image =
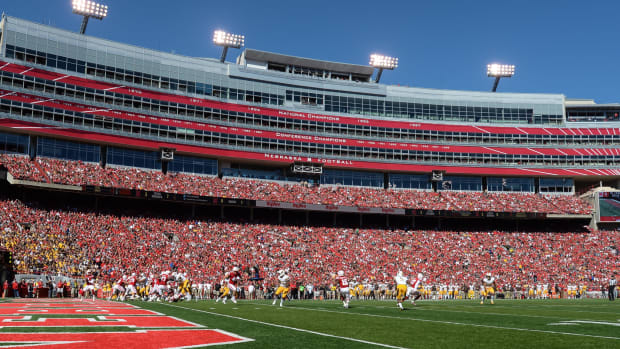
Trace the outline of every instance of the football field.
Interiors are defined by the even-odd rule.
[[[81,347],[97,348],[134,347],[146,348],[191,347],[224,344],[228,347],[253,348],[475,348],[620,348],[620,301],[590,300],[496,300],[494,305],[467,300],[445,301],[421,301],[415,308],[408,303],[405,311],[398,310],[394,301],[351,301],[351,308],[345,309],[337,301],[286,301],[284,307],[274,306],[268,301],[240,301],[236,304],[217,304],[213,301],[193,301],[177,303],[151,303],[139,301],[128,303],[98,301],[92,302],[65,301],[55,302],[0,302],[0,347],[76,348]]]

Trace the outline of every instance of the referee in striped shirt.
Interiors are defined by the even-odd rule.
[[[613,301],[615,298],[615,293],[614,293],[616,285],[617,285],[616,274],[612,275],[612,276],[609,281],[608,292],[608,297],[610,301]]]

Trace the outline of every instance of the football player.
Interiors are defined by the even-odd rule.
[[[126,287],[126,291],[125,296],[129,295],[131,299],[135,299],[137,294],[136,283],[137,285],[137,280],[136,273],[132,273],[130,277],[128,278]]]
[[[116,281],[112,289],[113,291],[112,295],[112,299],[121,300],[119,301],[124,301],[125,293],[125,287],[126,275],[124,275]]]
[[[491,300],[491,304],[494,304],[495,289],[497,288],[495,279],[491,274],[490,272],[486,274],[486,275],[482,280],[482,285],[481,290],[483,287],[484,291],[483,295],[481,291],[481,300],[480,304],[484,304],[484,299],[486,296],[490,296]]]
[[[402,271],[398,271],[397,275],[394,277],[396,284],[396,292],[397,306],[398,306],[400,310],[404,310],[402,303],[405,300],[407,291],[407,278],[404,276]]]
[[[419,272],[416,278],[411,277],[410,285],[407,289],[407,297],[412,299],[411,303],[415,306],[415,301],[419,299],[422,296],[419,290],[422,286],[423,276],[423,274]]]
[[[344,275],[344,271],[341,270],[337,272],[336,280],[338,283],[338,291],[340,296],[340,300],[344,302],[343,303],[344,308],[349,308],[350,294],[348,278]]]
[[[225,275],[224,279],[221,280],[220,285],[221,285],[220,290],[220,294],[218,298],[216,299],[216,303],[220,301],[221,299],[223,304],[226,304],[226,300],[227,298],[230,294],[230,290],[228,286],[230,283],[229,279],[230,277],[230,273],[226,272]]]
[[[187,278],[187,274],[185,273],[178,273],[177,277],[179,284],[179,291],[178,293],[187,300],[191,300],[192,295],[191,294],[191,283],[189,279]]]
[[[241,277],[240,270],[239,268],[235,266],[229,274],[228,283],[227,287],[230,289],[231,297],[231,301],[236,304],[237,303],[236,298],[236,297],[238,290],[238,285],[240,281]]]
[[[275,305],[278,297],[280,300],[280,307],[282,307],[284,299],[286,299],[290,290],[290,278],[288,274],[285,270],[279,270],[278,273],[279,286],[276,290],[274,300],[272,305]]]
[[[92,296],[92,300],[94,301],[96,296],[94,295],[96,294],[95,289],[95,278],[91,271],[89,270],[88,269],[85,278],[85,283],[83,289],[83,295],[80,296],[80,301],[83,301],[84,298],[88,297],[88,292],[89,294],[89,291]]]

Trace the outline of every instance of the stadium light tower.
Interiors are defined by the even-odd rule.
[[[220,30],[214,31],[213,41],[215,45],[222,46],[223,48],[222,54],[220,60],[223,63],[225,60],[227,53],[229,47],[235,48],[239,48],[244,46],[244,42],[245,36],[243,35],[233,34]]]
[[[83,19],[80,30],[80,34],[84,34],[88,23],[89,18],[92,17],[101,20],[107,16],[108,6],[93,1],[85,0],[72,0],[73,13],[83,16]]]
[[[398,67],[398,58],[376,54],[370,54],[370,60],[369,65],[379,69],[375,82],[379,82],[381,76],[384,69],[392,70]]]
[[[515,71],[515,65],[506,65],[493,63],[487,65],[487,77],[495,77],[494,86],[493,84],[492,92],[496,92],[499,82],[502,77],[506,77],[509,78],[513,76]]]

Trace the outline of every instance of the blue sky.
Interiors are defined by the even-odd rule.
[[[212,30],[221,29],[246,35],[246,47],[297,56],[367,65],[369,54],[374,52],[400,57],[400,65],[395,72],[383,72],[382,83],[444,89],[491,90],[492,80],[486,77],[486,63],[493,62],[516,64],[516,75],[510,79],[502,79],[498,91],[513,92],[561,93],[570,98],[591,98],[600,103],[620,102],[620,90],[617,81],[620,77],[620,2],[616,1],[453,1],[319,1],[219,1],[105,0],[110,9],[105,21],[90,20],[87,34],[159,50],[193,56],[220,57],[220,48],[211,44]],[[5,0],[0,3],[0,10],[10,15],[75,31],[79,30],[81,17],[72,14],[70,0]],[[230,49],[227,60],[233,60],[241,51]]]

